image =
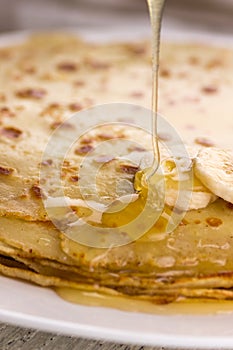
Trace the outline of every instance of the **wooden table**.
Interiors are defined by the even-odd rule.
[[[156,348],[144,346],[135,346],[120,344],[115,344],[103,341],[87,340],[87,339],[68,337],[70,336],[63,336],[39,331],[30,329],[26,329],[2,323],[0,323],[0,349],[3,350],[160,350],[164,348]]]

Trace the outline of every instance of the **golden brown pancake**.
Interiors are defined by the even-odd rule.
[[[0,178],[1,182],[0,193],[0,214],[9,216],[13,215],[28,220],[49,220],[41,202],[41,193],[38,183],[42,155],[50,135],[58,125],[76,112],[94,105],[111,102],[124,102],[137,104],[150,108],[151,82],[151,72],[149,43],[121,44],[108,44],[98,45],[84,42],[68,35],[56,35],[47,34],[32,37],[22,45],[1,49],[0,58],[1,69],[0,74],[0,118],[1,122],[0,137]],[[233,108],[231,96],[232,90],[233,54],[231,50],[203,46],[172,44],[165,44],[162,50],[160,77],[160,104],[159,109],[181,134],[185,142],[201,147],[213,144],[224,147],[232,147],[231,135],[232,123],[229,111]],[[65,193],[72,198],[80,195],[74,178],[84,154],[75,151],[64,166],[64,179]],[[89,139],[85,138],[75,147],[76,151],[85,146],[92,146],[111,135],[111,130],[98,130]],[[131,132],[124,129],[116,132],[121,137],[128,137]],[[135,136],[136,140],[143,139],[140,134]],[[48,162],[45,166],[54,166]],[[167,135],[160,135],[162,140]],[[148,145],[148,139],[144,142]]]

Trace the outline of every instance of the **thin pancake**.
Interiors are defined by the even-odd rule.
[[[109,250],[105,249],[97,249],[83,246],[70,240],[64,236],[61,236],[63,253],[60,247],[60,233],[51,223],[29,222],[12,218],[0,217],[0,239],[7,243],[24,251],[34,257],[53,260],[68,265],[81,267],[83,271],[88,270],[119,272],[128,271],[132,273],[157,274],[166,273],[172,277],[179,273],[179,275],[194,274],[211,275],[215,273],[229,272],[233,271],[232,260],[231,226],[232,218],[232,209],[227,203],[220,199],[204,209],[188,212],[184,220],[176,230],[169,235],[160,234],[161,228],[159,222],[155,228],[158,232],[152,230],[135,242],[122,247]]]
[[[0,166],[2,170],[0,174],[0,215],[15,216],[30,220],[49,220],[42,204],[40,188],[38,188],[39,170],[42,154],[51,134],[60,123],[68,118],[76,111],[98,104],[118,101],[137,104],[150,108],[151,73],[149,43],[129,44],[110,44],[96,45],[80,41],[68,35],[50,35],[46,34],[31,39],[20,46],[0,49],[0,121]],[[231,115],[227,112],[233,108],[231,96],[232,90],[233,53],[229,50],[200,46],[182,45],[164,45],[162,52],[160,95],[160,110],[171,122],[175,121],[176,126],[187,143],[196,142],[199,146],[207,145],[213,141],[217,146],[232,147],[231,124]],[[64,184],[65,194],[72,198],[80,198],[78,186],[73,180],[82,157],[71,154],[70,164],[66,166]],[[89,141],[89,146],[106,136],[109,132],[102,131],[95,134]],[[213,123],[218,123],[212,129],[213,140],[207,140],[202,136],[207,134]],[[121,137],[129,136],[126,130],[120,130]],[[135,141],[145,139],[137,135]],[[168,136],[161,135],[162,140]],[[66,125],[67,133],[70,125]],[[224,140],[221,138],[224,131]]]
[[[62,244],[63,254],[60,245],[60,233],[51,223],[33,222],[28,222],[11,218],[0,217],[0,239],[9,244],[35,256],[54,260],[71,265],[75,264],[84,268],[95,268],[116,271],[124,268],[143,272],[149,269],[153,271],[167,271],[176,270],[180,266],[182,270],[186,270],[199,271],[199,263],[203,264],[203,272],[212,273],[216,268],[220,271],[227,268],[230,272],[232,268],[231,251],[232,247],[231,240],[231,235],[232,209],[226,202],[219,200],[206,208],[201,210],[188,212],[184,220],[178,228],[172,234],[168,235],[158,234],[161,229],[158,223],[157,233],[150,232],[137,241],[124,247],[116,248],[110,250],[90,248],[77,244],[62,235]],[[220,220],[219,228],[212,224],[211,218],[215,218]]]
[[[122,291],[122,293],[117,291],[110,288],[101,287],[97,285],[89,285],[89,284],[73,282],[68,280],[59,278],[60,277],[47,276],[23,269],[15,267],[10,267],[0,263],[0,272],[4,275],[10,277],[26,280],[37,284],[44,287],[67,287],[72,288],[83,291],[90,292],[96,292],[102,295],[122,296],[127,294],[133,297],[134,293],[127,293],[127,289]],[[190,289],[182,288],[176,290],[154,291],[153,289],[153,294],[146,294],[145,291],[141,291],[141,293],[137,290],[137,295],[135,296],[135,300],[147,300],[159,304],[165,304],[180,298],[207,299],[228,300],[233,298],[233,290],[215,289]]]

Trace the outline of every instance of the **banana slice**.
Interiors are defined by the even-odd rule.
[[[233,157],[232,152],[228,150],[224,150],[213,147],[209,148],[200,150],[197,157],[194,161],[194,171],[196,176],[211,192],[225,200],[233,204]]]
[[[170,158],[162,162],[163,171],[165,176],[165,204],[172,207],[176,206],[179,209],[187,211],[196,209],[195,210],[207,207],[210,203],[214,202],[218,198],[214,194],[199,181],[195,175],[193,177],[193,163],[191,159],[181,159],[180,162],[181,162],[180,166],[183,172],[179,175],[177,169],[174,159]],[[186,181],[189,176],[194,180],[190,183],[190,187],[185,190],[180,190],[179,187],[180,182]],[[177,201],[180,194],[181,200]]]
[[[188,207],[186,208],[182,205],[182,201],[179,209],[188,211],[192,210],[196,210],[204,208],[215,201],[218,197],[209,191],[206,187],[202,186],[198,186],[198,187],[194,185],[192,189],[191,190],[191,199],[188,192],[183,191],[183,193],[181,193],[183,200],[184,203],[187,203],[187,198],[190,198],[189,201]],[[179,191],[173,188],[167,188],[165,195],[165,203],[169,206],[173,207],[176,206],[177,208],[177,202]],[[196,178],[194,182],[196,182]]]

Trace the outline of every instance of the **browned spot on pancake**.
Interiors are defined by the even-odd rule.
[[[194,220],[195,225],[196,224],[200,224],[201,222],[201,220],[197,219],[198,220]]]
[[[52,103],[47,107],[53,109],[58,109],[62,107],[61,104],[57,103],[58,102],[54,102]]]
[[[20,130],[16,128],[12,127],[6,127],[2,129],[1,129],[0,133],[5,136],[9,138],[15,139],[19,138],[22,134],[23,132]]]
[[[64,160],[63,165],[65,167],[69,167],[70,166],[70,162],[68,160]]]
[[[214,146],[214,143],[210,140],[206,138],[202,137],[199,137],[194,140],[195,143],[206,147],[210,147]]]
[[[61,175],[61,178],[65,179],[67,175],[75,177],[74,178],[69,180],[73,180],[73,182],[76,182],[77,178],[77,174],[76,176],[78,169],[78,167],[73,165],[73,166],[71,165],[69,161],[65,160],[63,163]]]
[[[79,103],[72,103],[69,105],[69,109],[72,111],[79,111],[83,109],[83,106]]]
[[[70,72],[74,72],[78,69],[78,65],[77,64],[73,62],[68,62],[68,61],[66,62],[62,62],[57,65],[57,69],[62,70],[60,71]]]
[[[135,91],[131,92],[130,96],[136,98],[140,98],[144,97],[144,92],[140,91]]]
[[[189,222],[185,219],[184,219],[180,222],[179,226],[185,226],[189,224]],[[181,213],[184,211],[180,211],[177,213]]]
[[[80,218],[84,218],[90,216],[92,214],[92,210],[89,208],[83,207],[71,206],[72,211]]]
[[[222,220],[218,218],[212,217],[210,217],[206,219],[207,224],[212,227],[220,227],[218,226],[222,225]]]
[[[188,60],[189,64],[193,65],[197,65],[200,64],[200,59],[199,58],[195,56],[190,56]]]
[[[59,121],[52,123],[50,126],[51,129],[53,130],[59,127],[63,128],[64,129],[69,129],[73,128],[73,125],[67,122],[57,122]]]
[[[74,83],[74,86],[80,87],[85,86],[85,82],[81,80],[76,80],[78,81],[74,81],[73,85]]]
[[[101,61],[93,59],[87,59],[86,62],[88,65],[94,69],[99,70],[103,70],[108,69],[112,66],[111,65],[109,62]]]
[[[36,73],[36,68],[34,64],[28,59],[29,60],[26,59],[22,60],[19,64],[19,68],[21,72],[25,73],[30,75]]]
[[[15,115],[16,114],[9,109],[11,108],[6,107],[2,107],[0,110],[0,116],[5,117],[14,117]]]
[[[83,137],[85,138],[81,138],[80,143],[83,144],[91,144],[93,140],[94,139],[92,139],[89,137]]]
[[[60,178],[63,179],[65,179],[67,175],[67,171],[62,170],[60,174]]]
[[[39,88],[28,88],[20,90],[19,89],[16,93],[16,96],[22,98],[40,99],[42,99],[47,93],[45,89]]]
[[[32,186],[31,189],[32,193],[36,196],[35,197],[39,198],[43,198],[43,196],[41,188],[37,185],[36,184]]]
[[[127,48],[130,52],[131,53],[135,54],[139,56],[143,55],[145,54],[147,50],[146,51],[146,46],[142,44],[127,44]]]
[[[87,146],[83,146],[79,148],[75,149],[75,154],[80,155],[86,154],[93,150],[94,148],[94,147],[90,145],[85,145]]]
[[[206,86],[202,87],[202,90],[201,91],[206,94],[216,94],[218,92],[218,88],[215,86],[213,86],[209,85],[211,86]]]
[[[171,71],[170,70],[166,68],[161,68],[163,69],[160,69],[159,73],[161,77],[165,78],[169,78],[171,75]]]
[[[32,66],[29,66],[24,68],[24,72],[28,74],[35,74],[36,72],[36,68]]]
[[[134,175],[139,169],[139,166],[128,164],[120,164],[119,166],[119,170],[124,173],[130,174]]]
[[[108,133],[101,133],[97,135],[98,139],[103,140],[108,140],[115,139],[116,137],[116,135]]]
[[[49,115],[56,118],[57,117],[59,117],[63,107],[62,106],[61,104],[54,102],[55,103],[50,103],[48,106],[44,108],[40,114],[40,116],[44,116]]]
[[[1,93],[0,94],[0,102],[5,102],[6,101],[6,97],[5,94]]]
[[[128,149],[129,152],[144,152],[147,150],[145,148],[138,146],[130,146]]]
[[[7,50],[9,49],[4,49],[2,48],[0,52],[0,59],[7,60],[12,58],[13,54],[10,50],[11,49]]]
[[[12,79],[16,81],[22,81],[24,76],[22,73],[13,73],[12,75]]]
[[[8,176],[12,174],[14,170],[13,168],[8,168],[1,166],[0,167],[0,175],[7,175]]]
[[[72,182],[78,182],[79,181],[79,177],[74,175],[75,176],[70,176],[69,180]]]
[[[21,193],[23,194],[19,195],[19,198],[24,199],[30,198],[29,197],[29,195],[25,193]]]
[[[48,73],[43,73],[40,77],[41,80],[46,81],[50,81],[54,80],[52,74],[47,72]]]
[[[226,205],[227,208],[231,210],[233,210],[233,203],[227,202]]]
[[[208,69],[213,69],[218,68],[222,66],[223,66],[223,60],[221,60],[216,58],[214,59],[209,60],[209,63],[208,61],[205,67]]]
[[[43,161],[42,160],[41,165],[46,166],[51,166],[53,162],[52,159],[48,159],[48,160]]]

